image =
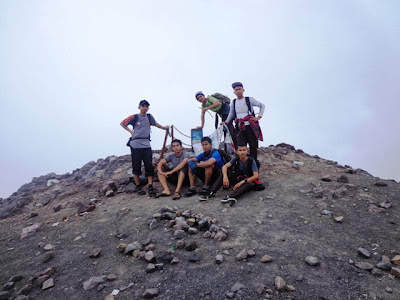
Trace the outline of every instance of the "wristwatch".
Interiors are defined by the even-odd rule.
[[[249,182],[247,180],[247,178],[244,179],[245,183]]]

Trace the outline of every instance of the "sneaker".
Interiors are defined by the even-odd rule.
[[[146,193],[142,188],[141,186],[137,186],[134,191],[135,192],[139,195],[145,195]]]
[[[204,187],[199,191],[199,195],[208,195],[210,193],[209,188]]]
[[[210,193],[205,195],[200,196],[199,200],[201,201],[205,201],[212,200],[214,197],[215,199],[216,193],[217,192],[210,191],[212,192],[208,192]]]
[[[151,196],[155,196],[157,195],[157,191],[158,190],[154,189],[155,188],[151,186],[151,187],[148,188],[148,195]]]
[[[190,197],[198,193],[196,192],[195,188],[189,188],[187,192],[186,192],[184,196],[186,197]]]
[[[222,204],[223,203],[226,204],[227,203],[231,206],[235,205],[237,202],[238,201],[234,198],[230,198],[228,195],[226,196],[222,199],[220,200]]]

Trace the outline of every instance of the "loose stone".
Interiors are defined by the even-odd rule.
[[[286,288],[286,283],[284,279],[282,277],[278,276],[275,279],[275,288],[279,291],[284,291]]]
[[[171,261],[170,263],[173,265],[178,264],[180,261],[178,257],[174,257]]]
[[[149,229],[152,230],[156,229],[158,227],[158,223],[156,219],[154,219],[150,222],[149,227]]]
[[[207,231],[203,234],[203,238],[209,238],[211,236],[211,232],[210,231]]]
[[[364,258],[370,258],[371,256],[368,250],[365,249],[361,247],[359,249],[358,247],[358,252],[359,256],[363,257]]]
[[[385,271],[390,271],[392,267],[392,264],[389,262],[385,261],[385,262],[383,261],[381,262],[380,262],[375,266],[378,268]]]
[[[156,256],[153,251],[148,251],[145,255],[145,259],[148,263],[149,262],[153,261],[156,257]]]
[[[193,227],[189,227],[188,229],[188,233],[191,234],[195,234],[199,231],[197,229]]]
[[[393,267],[391,270],[391,275],[395,275],[393,276],[400,278],[400,268]]]
[[[146,272],[148,273],[152,273],[156,271],[156,268],[154,264],[153,263],[149,263],[147,267],[146,268]]]
[[[16,282],[9,281],[11,282],[7,282],[3,287],[3,290],[10,290],[14,287],[15,283]]]
[[[176,230],[174,233],[175,240],[176,239],[181,239],[185,237],[186,235],[185,231],[181,230]]]
[[[247,250],[248,249],[244,249],[240,252],[238,252],[240,253],[236,255],[236,259],[240,261],[246,259],[248,255]]]
[[[156,288],[152,288],[150,289],[146,289],[142,296],[145,299],[150,299],[155,297],[158,296],[158,289]]]
[[[181,239],[182,240],[177,241],[176,246],[177,249],[183,249],[185,246],[185,240]]]
[[[50,244],[46,244],[43,249],[46,251],[50,251],[55,249],[55,246],[54,246]]]
[[[215,240],[216,240],[220,242],[226,240],[227,236],[226,233],[223,232],[223,231],[219,231],[215,234],[214,239]]]
[[[271,257],[268,255],[263,255],[265,256],[261,257],[260,261],[263,263],[267,263],[272,262],[272,257]]]
[[[338,223],[342,223],[344,219],[344,217],[342,216],[338,216],[340,217],[336,217],[335,216],[334,221]]]
[[[90,258],[95,258],[99,257],[99,256],[101,252],[101,248],[96,248],[94,249],[93,249],[89,255]]]
[[[355,266],[360,269],[370,271],[373,269],[373,265],[369,263],[365,262],[358,262],[360,263],[356,263]]]
[[[222,263],[224,259],[223,255],[219,254],[217,256],[216,254],[215,260],[216,264],[220,264]]]
[[[308,255],[305,259],[306,263],[311,266],[318,266],[320,263],[317,257],[309,256]]]
[[[198,246],[197,242],[192,242],[184,248],[186,249],[184,250],[189,251],[193,251],[198,248]]]
[[[51,278],[49,279],[44,282],[43,281],[42,290],[45,290],[54,286],[54,282],[53,278]]]
[[[251,249],[248,249],[247,252],[248,257],[252,257],[256,255],[256,254],[255,250]]]
[[[400,255],[397,255],[391,259],[391,262],[397,265],[400,265]]]

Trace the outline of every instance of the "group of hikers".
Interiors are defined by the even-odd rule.
[[[199,194],[201,202],[215,198],[217,192],[222,186],[226,189],[232,188],[228,195],[221,199],[221,203],[235,204],[240,196],[252,190],[260,190],[265,187],[258,181],[260,163],[257,159],[258,140],[263,141],[261,129],[258,122],[261,118],[265,108],[264,104],[251,97],[245,97],[242,82],[236,82],[231,85],[236,98],[230,103],[221,100],[213,96],[206,96],[201,90],[195,94],[196,100],[201,103],[201,126],[196,127],[200,129],[204,127],[206,111],[211,110],[221,117],[222,121],[220,125],[225,124],[230,132],[235,147],[236,157],[230,158],[223,150],[213,149],[211,138],[206,136],[201,139],[202,153],[192,158],[183,148],[181,140],[173,139],[171,143],[172,154],[159,161],[157,168],[157,175],[163,189],[160,193],[153,187],[153,177],[155,173],[152,161],[152,152],[150,142],[150,126],[155,126],[168,131],[169,125],[164,126],[157,123],[152,115],[147,113],[150,105],[147,100],[141,100],[139,104],[139,114],[131,115],[119,124],[132,135],[127,143],[131,150],[133,179],[136,186],[134,191],[140,195],[146,195],[140,180],[142,161],[145,169],[145,175],[148,179],[148,195],[153,196],[172,196],[173,200],[181,199],[181,189],[183,185],[190,185],[184,196],[189,197]],[[200,179],[203,183],[201,190],[197,192],[195,186],[196,177]],[[168,183],[176,185],[175,193],[171,194]],[[172,169],[167,171],[167,163],[172,164]],[[258,107],[259,111],[256,117],[254,107]],[[127,126],[132,125],[132,130]]]

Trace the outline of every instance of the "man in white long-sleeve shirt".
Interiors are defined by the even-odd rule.
[[[258,140],[262,141],[263,139],[260,127],[258,122],[263,115],[265,107],[264,104],[251,97],[244,97],[244,91],[243,84],[239,82],[234,82],[232,87],[237,98],[233,100],[230,106],[230,111],[225,123],[229,123],[233,119],[235,119],[237,132],[238,143],[242,143],[249,144],[250,150],[250,155],[255,159],[257,159]],[[258,116],[255,115],[253,106],[259,107],[259,111]]]

